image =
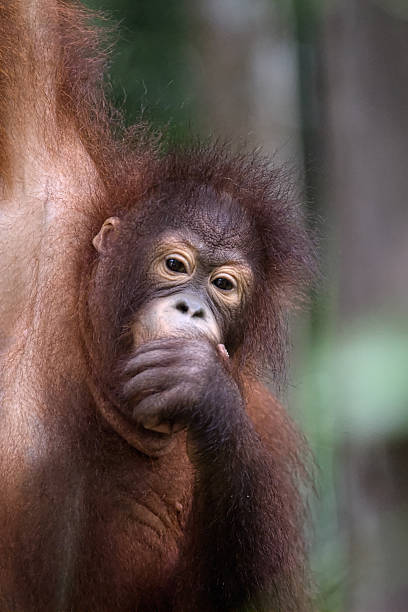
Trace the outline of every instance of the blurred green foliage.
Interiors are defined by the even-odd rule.
[[[188,24],[186,7],[184,0],[155,0],[151,2],[144,0],[86,0],[85,4],[104,13],[112,23],[119,23],[119,36],[113,52],[113,60],[110,72],[115,103],[124,109],[128,123],[132,123],[143,118],[159,128],[165,127],[173,138],[179,140],[187,136],[189,123],[193,114],[193,104],[189,82],[191,76],[185,50],[188,38]]]

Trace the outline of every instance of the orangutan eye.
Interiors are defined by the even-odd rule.
[[[233,289],[234,287],[234,283],[233,285],[232,281],[227,278],[223,277],[217,277],[212,281],[215,286],[219,289],[223,290],[224,291],[229,291]]]
[[[171,257],[171,258],[166,259],[166,266],[170,271],[183,274],[186,274],[187,272],[186,268],[183,262],[176,258]]]

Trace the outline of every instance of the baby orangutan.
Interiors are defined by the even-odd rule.
[[[308,585],[303,534],[304,508],[298,486],[306,473],[303,463],[304,445],[286,413],[263,384],[267,376],[282,372],[287,339],[286,322],[291,307],[297,303],[313,266],[310,245],[284,173],[255,156],[238,155],[220,146],[199,146],[159,154],[145,127],[128,131],[105,97],[105,53],[101,51],[94,17],[73,0],[9,0],[0,6],[0,404],[0,612],[300,612],[306,609]]]

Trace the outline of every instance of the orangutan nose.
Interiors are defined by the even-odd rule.
[[[200,318],[205,320],[206,318],[204,309],[198,301],[196,301],[192,298],[185,298],[178,301],[175,305],[176,310],[193,318]]]

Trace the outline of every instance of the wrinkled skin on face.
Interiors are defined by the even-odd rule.
[[[229,371],[228,352],[223,343],[230,327],[249,297],[252,275],[250,266],[237,251],[227,262],[219,261],[218,265],[210,265],[204,238],[184,241],[180,232],[177,237],[165,235],[154,247],[155,253],[148,270],[149,281],[156,287],[151,298],[136,315],[132,330],[136,351],[125,367],[125,373],[129,378],[124,386],[124,395],[131,405],[134,419],[146,428],[165,432],[167,427],[173,428],[192,426],[193,421],[204,411],[206,395],[211,387],[218,388],[221,402],[221,393],[231,393],[230,403],[241,402],[239,390]],[[212,260],[218,254],[212,250]]]
[[[234,345],[227,340],[236,336],[240,320],[246,304],[250,299],[254,281],[254,272],[244,250],[247,245],[239,237],[249,231],[250,224],[244,212],[236,207],[231,211],[231,199],[220,198],[213,192],[195,193],[195,199],[201,200],[200,214],[192,218],[193,228],[186,224],[186,220],[177,228],[167,230],[155,239],[136,245],[144,284],[148,287],[146,300],[140,304],[132,316],[131,329],[134,353],[124,368],[126,380],[123,389],[123,396],[135,421],[146,429],[168,433],[191,425],[190,421],[203,410],[206,395],[211,387],[232,393],[231,403],[242,401],[229,364],[229,354],[233,355]],[[97,251],[106,257],[124,232],[120,218],[110,218],[105,221],[93,242]],[[156,226],[155,207],[152,203],[151,221],[145,220],[144,236]],[[172,200],[171,208],[175,216],[182,217],[182,207]]]

